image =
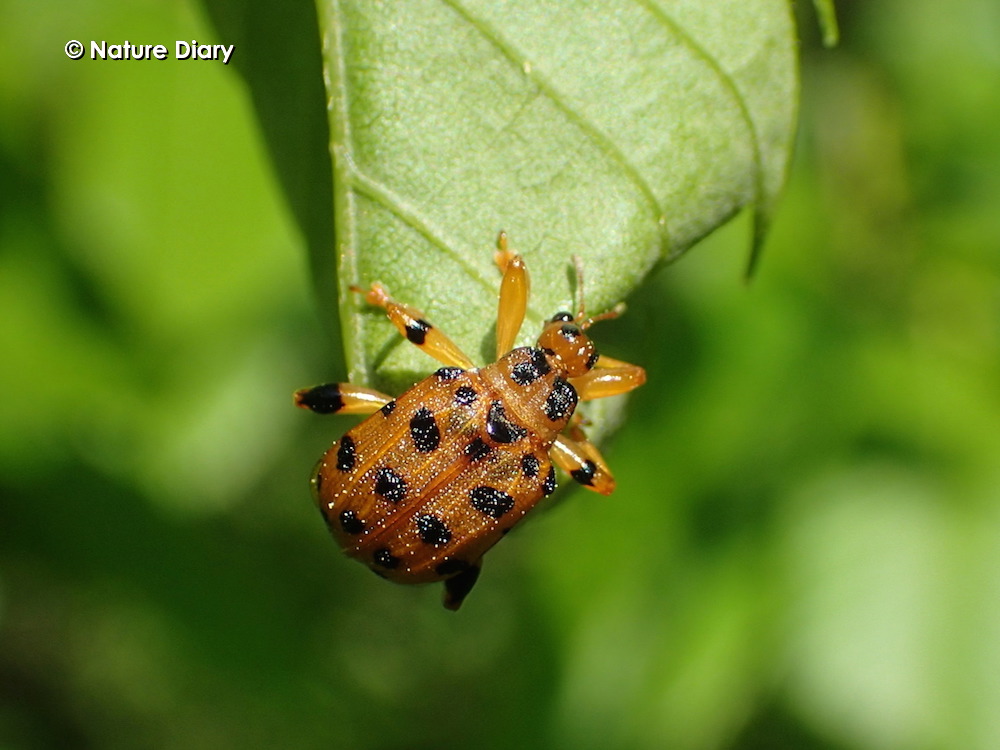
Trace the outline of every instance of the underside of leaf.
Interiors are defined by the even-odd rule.
[[[480,0],[411,0],[405,3],[364,0],[319,0],[333,153],[336,245],[342,324],[351,380],[401,388],[434,366],[424,355],[405,345],[381,314],[348,289],[380,282],[397,298],[420,308],[477,362],[490,361],[499,274],[491,259],[497,231],[504,229],[525,259],[532,277],[532,299],[520,344],[533,340],[543,319],[574,305],[573,255],[582,258],[589,312],[597,313],[620,301],[659,263],[672,260],[744,207],[753,206],[759,228],[766,226],[785,177],[795,114],[796,88],[793,29],[787,0],[537,2]]]

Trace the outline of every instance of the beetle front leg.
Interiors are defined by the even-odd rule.
[[[498,360],[512,349],[526,314],[530,287],[530,280],[523,259],[516,253],[508,248],[506,232],[500,232],[497,242],[497,250],[493,258],[503,274],[500,288],[496,332],[497,343],[496,356]]]
[[[602,456],[596,447],[586,437],[585,432],[577,425],[573,425],[567,434],[559,435],[553,444],[550,454],[553,462],[580,484],[589,489],[604,495],[609,495],[615,490],[615,481]]]
[[[400,303],[391,298],[383,287],[376,283],[366,292],[358,287],[350,287],[354,291],[364,294],[367,302],[385,309],[390,320],[406,339],[431,356],[446,365],[459,367],[463,369],[473,369],[475,365],[444,333],[427,321],[421,311],[411,306]]]
[[[576,390],[581,401],[585,401],[603,398],[628,392],[646,383],[646,373],[642,367],[600,356],[595,367],[583,375],[571,378],[570,381]]]

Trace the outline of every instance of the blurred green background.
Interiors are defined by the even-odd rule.
[[[391,587],[339,555],[313,508],[305,480],[315,459],[353,420],[317,417],[291,408],[291,390],[330,377],[340,365],[314,297],[303,240],[270,165],[245,85],[233,69],[214,63],[104,64],[66,59],[62,45],[74,38],[220,41],[200,6],[187,2],[0,0],[0,740],[2,748],[640,748],[971,749],[1000,747],[1000,66],[1000,6],[994,0],[839,2],[842,45],[822,51],[810,9],[801,9],[803,100],[800,136],[790,184],[756,281],[739,283],[749,235],[745,216],[715,234],[640,290],[625,317],[596,334],[609,353],[646,365],[651,382],[632,399],[630,419],[607,450],[620,490],[610,499],[572,492],[492,551],[480,585],[457,616],[439,607],[439,587]]]

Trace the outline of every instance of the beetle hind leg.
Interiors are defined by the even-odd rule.
[[[474,586],[480,574],[481,568],[481,560],[477,560],[460,572],[444,581],[443,605],[449,610],[457,611]]]

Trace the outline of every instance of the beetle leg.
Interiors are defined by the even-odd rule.
[[[481,559],[470,565],[459,573],[444,581],[444,589],[443,603],[446,608],[453,611],[458,610],[466,597],[472,589],[478,579],[481,569]]]
[[[475,365],[444,333],[424,319],[423,313],[414,307],[400,303],[392,299],[383,287],[376,283],[367,292],[357,287],[351,287],[352,291],[364,293],[367,302],[385,309],[390,320],[405,338],[431,356],[446,365],[459,367],[463,369],[473,369]]]
[[[625,393],[642,385],[646,380],[645,371],[642,367],[614,360],[601,356],[593,369],[582,375],[570,378],[570,382],[576,390],[581,401],[592,400]]]
[[[497,250],[493,258],[503,274],[499,294],[496,336],[497,341],[496,355],[498,360],[512,349],[525,317],[530,287],[530,280],[523,260],[517,253],[507,248],[507,234],[501,230],[497,242]]]
[[[393,400],[392,397],[371,389],[346,383],[330,383],[297,390],[294,395],[295,404],[300,407],[321,414],[372,414]]]
[[[599,451],[586,437],[582,429],[577,425],[573,425],[567,434],[559,435],[553,444],[550,453],[553,462],[584,487],[604,495],[609,495],[615,490],[615,481]]]

